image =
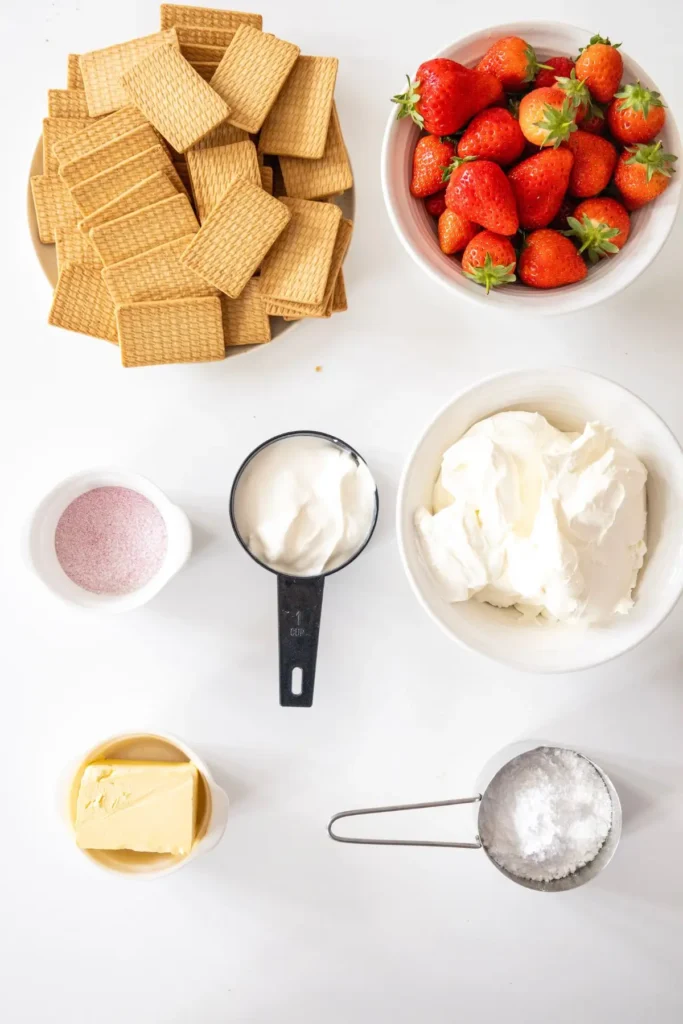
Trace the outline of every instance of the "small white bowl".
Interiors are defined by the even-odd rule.
[[[484,289],[465,277],[456,259],[441,252],[436,235],[435,220],[427,213],[423,201],[412,197],[409,190],[413,153],[420,131],[409,117],[397,121],[394,109],[389,118],[384,138],[382,156],[382,183],[385,201],[391,222],[401,242],[418,265],[430,276],[455,294],[505,310],[518,310],[523,313],[556,314],[573,312],[613,296],[637,278],[654,259],[668,237],[675,219],[681,192],[681,172],[675,173],[667,190],[657,199],[632,215],[631,235],[624,249],[614,257],[601,260],[582,282],[546,291],[517,284],[494,289],[487,297]],[[510,35],[522,36],[534,47],[539,58],[561,55],[576,56],[580,47],[587,44],[592,33],[573,26],[550,22],[532,21],[507,24],[480,31],[450,45],[434,56],[451,58],[467,66],[474,66],[495,39]],[[665,128],[661,135],[665,150],[683,158],[680,139],[672,110],[668,108]],[[623,82],[639,81],[656,90],[656,82],[621,48],[624,65]],[[401,78],[397,73],[397,88]]]
[[[629,651],[654,631],[672,610],[683,590],[683,450],[670,430],[651,408],[629,391],[608,379],[572,368],[513,371],[490,377],[452,399],[427,427],[406,463],[397,497],[397,531],[400,554],[406,574],[421,605],[449,636],[465,647],[514,668],[531,672],[560,672],[591,668]],[[539,412],[561,430],[577,430],[593,419],[614,428],[616,436],[639,456],[648,470],[647,555],[634,596],[636,604],[626,616],[616,616],[607,625],[586,627],[522,621],[516,613],[473,601],[451,604],[445,600],[421,556],[414,524],[415,511],[422,505],[430,507],[443,453],[474,423],[500,411],[513,409]]]
[[[101,742],[65,769],[58,783],[58,812],[76,849],[99,868],[131,878],[157,878],[174,872],[215,847],[221,839],[227,826],[229,803],[227,794],[215,781],[206,763],[182,741],[172,735],[144,732],[121,733]],[[74,825],[79,787],[84,770],[93,760],[112,759],[180,762],[189,761],[196,766],[199,777],[195,841],[189,854],[182,856],[168,854],[142,853],[126,850],[87,850],[76,847]]]
[[[170,501],[162,491],[147,479],[139,475],[115,469],[102,468],[85,470],[62,481],[42,500],[30,520],[24,544],[26,561],[33,572],[52,593],[66,603],[91,611],[122,612],[144,605],[160,591],[188,560],[192,549],[192,537],[190,521],[184,512]],[[144,585],[131,593],[122,595],[96,594],[81,588],[66,575],[57,558],[55,547],[55,532],[59,519],[69,504],[82,494],[95,487],[127,487],[147,497],[161,513],[167,529],[167,552],[160,570]]]

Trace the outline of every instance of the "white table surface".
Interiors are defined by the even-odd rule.
[[[221,364],[122,371],[108,344],[46,327],[50,294],[28,239],[25,210],[26,179],[49,88],[65,86],[66,56],[156,30],[159,15],[153,0],[11,0],[2,6],[2,83],[6,120],[2,164],[3,287],[0,417],[3,500],[1,609],[0,1019],[9,1024],[67,1021],[71,1024],[255,1024],[515,1022],[673,1024],[683,1019],[681,840],[683,836],[682,607],[636,652],[603,668],[563,678],[515,674],[457,648],[424,616],[408,587],[396,553],[392,508],[403,458],[427,419],[455,391],[500,368],[570,363],[608,375],[639,393],[683,437],[681,389],[681,223],[656,262],[622,297],[569,319],[512,320],[457,301],[418,272],[391,232],[379,188],[379,150],[391,95],[422,60],[451,39],[489,23],[546,15],[546,4],[530,0],[521,9],[491,0],[485,12],[450,2],[261,2],[266,27],[313,53],[339,55],[338,104],[356,175],[358,225],[346,269],[351,311],[329,322],[306,322],[276,344]],[[511,884],[478,852],[339,846],[325,836],[327,817],[343,808],[468,794],[484,762],[508,743],[537,737],[578,747],[610,771],[623,799],[626,821],[621,848],[605,875],[574,893],[548,897]],[[228,497],[233,473],[250,448],[277,432],[304,427],[337,433],[364,453],[380,484],[382,512],[376,536],[364,557],[327,585],[314,708],[291,711],[278,707],[275,582],[245,556],[229,530]],[[166,880],[139,884],[100,873],[72,846],[55,814],[55,780],[66,762],[108,734],[138,727],[176,733],[205,756],[234,801],[226,837],[214,852]],[[63,475],[97,463],[125,466],[147,475],[190,512],[196,532],[196,554],[181,575],[147,608],[119,618],[86,620],[44,596],[20,564],[20,534],[33,501]],[[634,4],[578,0],[554,4],[554,15],[615,37],[655,76],[672,105],[683,110],[681,6],[660,0],[651,25]],[[414,826],[470,836],[471,816],[458,809]]]

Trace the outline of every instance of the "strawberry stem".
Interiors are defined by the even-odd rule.
[[[656,172],[669,177],[674,173],[673,163],[678,159],[676,155],[662,152],[662,141],[652,144],[638,144],[627,147],[625,151],[632,155],[625,162],[629,164],[640,164],[645,166],[647,171],[647,180],[649,183]]]
[[[582,244],[578,250],[579,254],[586,252],[590,262],[594,264],[607,255],[616,253],[620,250],[611,240],[620,233],[620,229],[611,227],[604,222],[598,222],[590,219],[585,213],[581,222],[573,216],[566,217],[571,230],[561,232],[566,236],[578,238]]]
[[[398,104],[396,119],[401,119],[409,115],[416,125],[422,129],[424,126],[424,119],[421,114],[417,111],[417,105],[420,100],[419,85],[419,81],[411,81],[410,76],[406,75],[408,86],[406,92],[392,96],[391,101]]]
[[[539,70],[543,69],[548,70],[553,70],[552,66],[544,64],[538,62],[535,52],[532,46],[528,45],[525,51],[526,62],[527,61],[525,78],[522,80],[525,82],[532,82],[535,78]]]
[[[477,267],[470,271],[464,271],[464,275],[478,284],[485,287],[487,296],[493,287],[498,287],[505,284],[516,282],[516,277],[513,272],[516,264],[512,263],[506,266],[494,264],[490,253],[486,252],[485,261],[483,266]]]
[[[651,107],[665,107],[659,93],[642,86],[639,81],[624,86],[621,91],[615,93],[615,98],[623,101],[617,105],[619,110],[631,109],[647,118]]]
[[[576,111],[570,100],[565,100],[561,109],[546,104],[543,111],[544,115],[543,120],[534,123],[536,127],[543,129],[547,132],[545,143],[552,142],[554,148],[558,148],[561,143],[567,140],[570,134],[578,129],[575,121]]]

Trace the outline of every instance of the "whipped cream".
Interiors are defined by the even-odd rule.
[[[332,571],[348,562],[369,537],[375,517],[376,489],[374,481],[364,461],[357,461],[350,452],[323,438],[310,435],[294,435],[274,442],[263,449],[249,462],[242,475],[235,497],[234,514],[239,533],[253,555],[277,572],[294,576],[313,576]]]
[[[443,455],[440,473],[434,489],[432,511],[420,507],[414,518],[423,556],[447,600],[457,603],[471,598],[500,607],[515,607],[523,613],[568,623],[599,623],[629,611],[633,604],[632,594],[646,551],[646,470],[640,460],[599,423],[587,423],[582,433],[565,433],[553,427],[541,414],[528,412],[502,412],[477,423]]]

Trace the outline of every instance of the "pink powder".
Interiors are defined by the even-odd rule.
[[[55,549],[60,565],[68,577],[79,586],[92,593],[118,595],[127,594],[142,587],[159,571],[167,552],[167,534],[164,519],[155,505],[140,493],[126,487],[108,486],[89,490],[71,502],[60,518],[55,531]]]

